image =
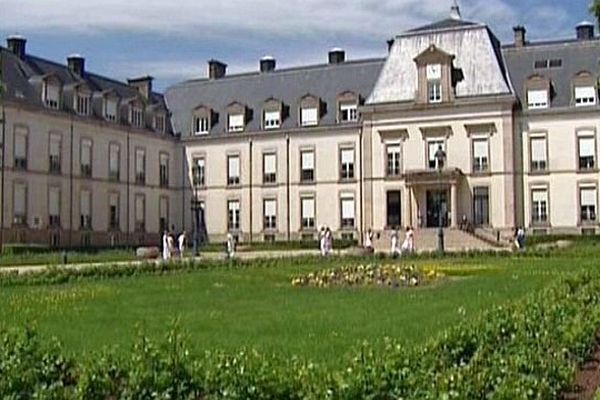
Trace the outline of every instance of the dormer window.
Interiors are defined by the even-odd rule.
[[[300,104],[300,125],[304,127],[313,126],[317,126],[319,122],[320,106],[320,100],[316,97],[311,95],[307,95],[301,99]]]
[[[280,127],[281,123],[281,112],[279,111],[265,111],[264,116],[264,129],[276,129]]]
[[[52,80],[47,80],[43,86],[43,92],[42,96],[44,104],[49,108],[54,109],[59,109],[60,103],[60,94],[61,90],[59,82],[50,81]]]
[[[143,111],[141,107],[134,105],[132,105],[130,109],[130,124],[135,127],[140,128],[142,128],[144,124],[143,121]]]
[[[166,118],[164,114],[160,113],[154,116],[154,128],[156,132],[163,133],[165,132],[166,122]]]
[[[75,97],[76,98],[76,102],[75,106],[77,114],[85,116],[90,114],[90,95],[86,93],[82,93],[78,92]]]
[[[104,118],[109,121],[113,122],[117,122],[118,108],[118,100],[115,98],[107,97],[104,101],[103,114]]]
[[[340,122],[354,122],[358,120],[357,104],[354,102],[341,102],[340,105]]]
[[[231,132],[242,132],[244,129],[245,123],[244,118],[244,114],[230,114],[228,117],[228,131]]]
[[[195,121],[194,123],[195,127],[194,132],[196,135],[207,134],[209,131],[209,121],[208,117],[195,117]]]
[[[193,115],[192,130],[193,135],[205,135],[209,133],[212,127],[213,120],[212,118],[213,114],[212,109],[206,106],[200,105],[194,109]]]
[[[438,103],[442,102],[442,69],[441,64],[428,64],[426,69],[428,100],[429,103]]]
[[[596,103],[596,90],[594,86],[576,86],[574,91],[575,97],[575,104],[577,107],[595,105]]]
[[[543,109],[548,108],[549,101],[548,100],[549,96],[548,95],[548,90],[541,90],[537,89],[535,90],[531,89],[533,90],[528,90],[527,95],[527,103],[529,109]]]

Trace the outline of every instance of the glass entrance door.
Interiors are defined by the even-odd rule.
[[[447,190],[428,190],[426,194],[426,210],[427,216],[426,223],[427,227],[431,228],[440,226],[440,218],[441,220],[441,226],[448,227],[448,213],[449,209],[448,198],[449,198]]]

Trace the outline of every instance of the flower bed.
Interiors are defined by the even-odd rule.
[[[444,275],[433,269],[426,269],[424,270],[413,265],[405,265],[385,264],[381,265],[371,264],[364,265],[351,265],[333,269],[328,269],[298,277],[294,277],[291,282],[293,286],[300,287],[333,287],[337,286],[348,287],[358,287],[373,286],[399,288],[402,287],[413,287],[425,285],[443,276]]]

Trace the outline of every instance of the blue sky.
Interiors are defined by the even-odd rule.
[[[447,17],[452,0],[223,0],[219,1],[206,0],[0,0],[1,19],[0,34],[4,37],[17,32],[28,38],[28,53],[63,62],[71,52],[85,55],[88,70],[122,79],[148,74],[155,76],[155,87],[160,90],[173,83],[186,79],[206,76],[206,60],[214,58],[227,62],[232,73],[257,69],[260,56],[271,55],[277,59],[278,67],[283,67],[324,62],[329,49],[336,46],[346,49],[349,59],[385,55],[387,39],[407,29]],[[512,26],[519,24],[526,25],[531,40],[574,36],[574,25],[584,20],[595,21],[588,12],[589,0],[460,0],[463,19],[486,22],[504,43],[512,41]]]

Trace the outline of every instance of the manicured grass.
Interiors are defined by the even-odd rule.
[[[346,355],[364,340],[377,343],[385,337],[392,337],[406,344],[419,344],[462,320],[471,318],[494,305],[508,303],[545,286],[558,275],[577,269],[596,267],[595,257],[600,253],[588,244],[547,257],[523,256],[480,256],[472,258],[418,259],[415,263],[444,270],[449,276],[431,287],[411,289],[368,288],[364,289],[334,288],[293,288],[290,283],[293,276],[334,266],[341,260],[307,259],[305,264],[298,266],[285,261],[269,262],[267,267],[260,260],[250,269],[220,268],[190,273],[174,273],[162,276],[144,276],[98,281],[88,280],[53,286],[6,286],[0,292],[1,328],[29,324],[35,326],[44,337],[56,336],[70,353],[83,354],[114,344],[128,350],[139,330],[152,338],[161,339],[175,318],[188,334],[190,343],[196,351],[212,349],[234,350],[244,347],[255,348],[263,352],[298,356],[332,365],[340,365]]]

